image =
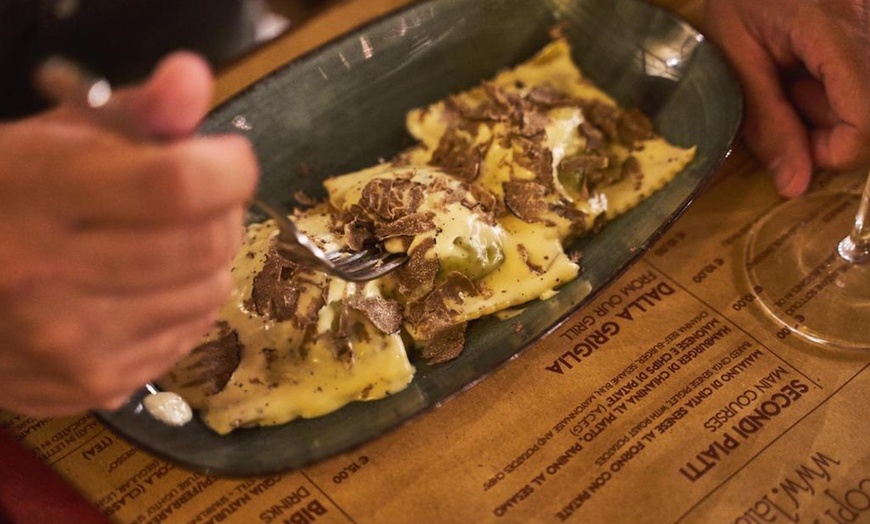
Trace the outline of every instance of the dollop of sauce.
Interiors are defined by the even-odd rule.
[[[191,407],[180,395],[172,392],[163,391],[151,394],[145,397],[142,402],[149,414],[158,420],[166,424],[174,426],[183,426],[192,420],[193,414]]]

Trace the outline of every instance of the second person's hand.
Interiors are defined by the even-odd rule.
[[[779,192],[785,197],[794,197],[806,191],[815,168],[854,169],[870,161],[870,13],[865,3],[857,0],[833,0],[817,1],[795,0],[707,0],[705,17],[709,33],[725,51],[743,83],[747,103],[745,133],[747,144],[761,161],[772,173]]]

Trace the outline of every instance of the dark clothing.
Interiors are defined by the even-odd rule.
[[[114,85],[145,77],[161,57],[175,49],[187,49],[201,52],[215,66],[225,62],[250,46],[254,40],[254,16],[248,0],[0,0],[0,120],[23,116],[41,109],[43,102],[32,88],[33,65],[47,56],[58,54],[78,62],[93,72],[106,76]]]

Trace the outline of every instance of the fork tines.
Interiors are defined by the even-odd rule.
[[[331,272],[344,280],[358,282],[372,280],[391,272],[407,260],[407,256],[403,253],[386,254],[374,247],[357,252],[336,251],[325,254],[331,266]]]

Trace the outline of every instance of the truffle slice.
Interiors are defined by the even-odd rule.
[[[162,381],[160,385],[179,394],[195,407],[202,404],[199,400],[223,390],[240,363],[243,347],[238,340],[238,333],[225,322],[219,322],[217,326],[217,336],[202,343],[182,359]]]

